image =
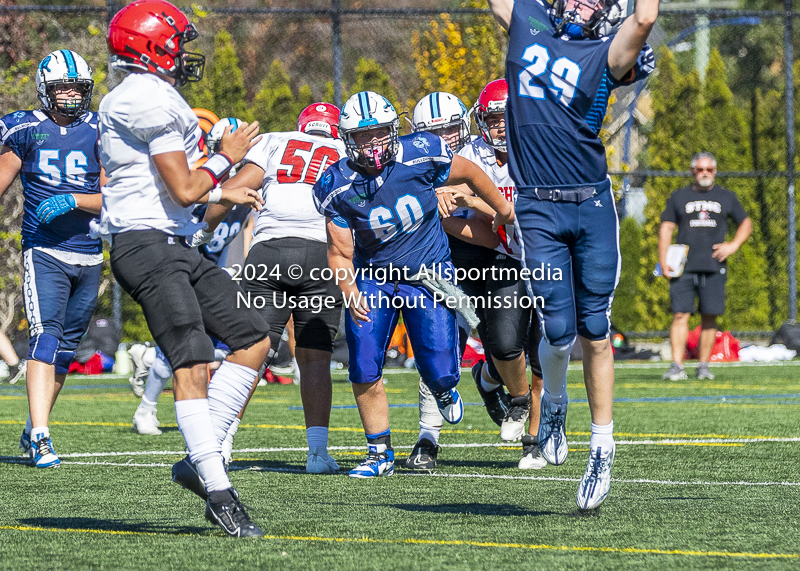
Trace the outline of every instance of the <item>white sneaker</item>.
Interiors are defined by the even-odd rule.
[[[591,451],[586,471],[580,481],[577,496],[577,504],[580,510],[590,510],[599,507],[610,493],[611,471],[615,454],[614,446],[606,455],[601,447]]]
[[[336,473],[339,469],[337,462],[330,456],[325,448],[320,447],[309,449],[307,459],[306,472],[310,474],[331,474]]]
[[[133,429],[138,433],[144,435],[161,435],[162,431],[158,427],[160,423],[158,421],[156,417],[156,410],[145,410],[138,407],[133,418]]]
[[[538,435],[538,443],[543,456],[547,462],[553,465],[560,465],[564,463],[568,454],[568,445],[565,432],[565,422],[567,410],[567,402],[561,405],[548,402],[543,394],[541,401],[541,414]]]
[[[6,381],[10,384],[15,384],[22,378],[26,375],[27,365],[27,360],[21,359],[15,367],[9,367],[9,376]]]
[[[501,440],[510,442],[520,440],[525,433],[525,426],[530,416],[531,396],[530,390],[527,394],[517,397],[512,397],[509,402],[509,406],[504,419],[501,425],[500,432]]]
[[[544,468],[547,464],[547,462],[542,455],[535,438],[529,435],[525,435],[522,439],[523,448],[522,451],[522,457],[518,465],[518,469],[539,469]]]

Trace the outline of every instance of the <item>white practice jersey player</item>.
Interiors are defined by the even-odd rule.
[[[101,227],[104,232],[116,233],[137,230],[157,229],[173,235],[190,236],[203,226],[192,219],[193,206],[183,207],[172,200],[152,161],[151,156],[174,151],[185,151],[189,166],[200,158],[199,141],[202,136],[195,113],[174,87],[154,74],[142,74],[132,73],[127,76],[120,85],[103,98],[99,110],[99,136],[101,160],[109,180],[103,188],[103,206],[101,216]]]
[[[315,206],[313,196],[313,186],[328,167],[347,155],[342,140],[308,134],[298,131],[267,134],[248,152],[243,162],[251,162],[263,170],[262,194],[265,204],[256,219],[253,244],[266,240],[290,237],[303,238],[323,243],[327,241],[324,217],[319,214]]]
[[[513,202],[516,197],[516,186],[510,176],[507,164],[500,166],[497,161],[494,148],[489,145],[479,136],[463,147],[457,154],[477,164],[490,178],[509,202]],[[495,249],[518,260],[521,260],[521,247],[520,242],[516,234],[514,224],[512,223],[501,226],[497,232],[500,239],[500,245]]]

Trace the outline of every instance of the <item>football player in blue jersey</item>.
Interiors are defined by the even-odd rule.
[[[30,414],[19,444],[39,469],[61,465],[52,444],[48,427],[49,414],[63,384],[75,351],[90,322],[96,304],[103,257],[101,240],[89,237],[89,222],[101,209],[100,185],[103,175],[97,148],[97,118],[88,109],[91,102],[93,85],[92,71],[81,56],[69,50],[58,50],[47,55],[37,67],[36,83],[41,110],[16,112],[5,116],[0,123],[0,195],[6,191],[19,173],[23,189],[24,207],[22,228],[23,270],[23,295],[30,336],[27,371],[27,390]]]
[[[346,321],[346,333],[350,356],[349,376],[366,435],[369,450],[366,460],[350,472],[350,477],[365,478],[392,475],[395,459],[391,445],[387,399],[381,379],[386,350],[401,310],[422,380],[433,393],[443,418],[452,424],[461,421],[464,406],[456,387],[461,373],[456,314],[442,303],[443,298],[457,306],[459,290],[452,286],[452,268],[447,238],[439,220],[439,202],[436,187],[465,183],[497,212],[494,224],[504,224],[512,218],[513,208],[477,165],[453,154],[445,140],[426,131],[399,137],[397,112],[388,100],[373,92],[365,91],[353,95],[342,107],[339,130],[348,156],[331,166],[313,188],[318,209],[326,218],[328,237],[328,260],[351,316]]]
[[[612,88],[644,78],[653,68],[653,53],[645,43],[658,15],[659,0],[637,0],[635,12],[626,19],[628,0],[488,0],[495,16],[509,34],[506,75],[510,91],[506,117],[510,172],[518,191],[516,223],[521,232],[524,262],[531,271],[540,269],[541,279],[528,282],[533,294],[544,298],[544,307],[539,310],[544,336],[539,349],[544,382],[538,443],[544,457],[553,466],[564,463],[568,451],[564,426],[567,408],[566,373],[572,346],[578,336],[583,350],[584,374],[592,421],[589,462],[578,487],[577,502],[580,509],[593,509],[602,504],[609,492],[615,449],[612,418],[614,377],[613,358],[609,337],[611,305],[620,270],[618,222],[608,176],[605,150],[599,132]]]

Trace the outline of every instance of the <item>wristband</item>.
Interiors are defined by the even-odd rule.
[[[207,204],[215,204],[219,202],[222,196],[222,188],[218,185],[208,193],[207,197]]]
[[[220,180],[229,172],[233,165],[233,161],[223,153],[216,153],[203,164],[200,169],[207,171],[212,178],[215,185],[219,184]]]

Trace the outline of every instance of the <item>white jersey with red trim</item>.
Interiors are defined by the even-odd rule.
[[[514,202],[516,193],[516,186],[510,176],[507,163],[499,167],[495,154],[494,148],[490,146],[481,138],[476,138],[459,151],[458,155],[471,161],[479,166],[489,177],[509,202]],[[512,223],[500,227],[497,231],[501,244],[495,249],[520,261],[521,258],[521,246]]]
[[[158,229],[171,234],[190,236],[203,226],[192,220],[193,206],[183,207],[173,201],[152,160],[153,156],[163,153],[181,151],[186,153],[188,167],[201,157],[198,142],[202,135],[196,116],[188,104],[173,86],[154,74],[130,74],[102,100],[99,110],[99,137],[101,162],[109,179],[102,189],[103,201],[101,216],[101,229],[112,234],[132,230]]]
[[[262,197],[266,203],[256,218],[253,244],[261,241],[287,237],[298,237],[321,242],[327,241],[324,217],[317,211],[313,196],[313,187],[328,167],[346,156],[344,143],[340,140],[295,131],[266,134],[247,154],[243,162],[252,163],[264,170],[262,185]]]

